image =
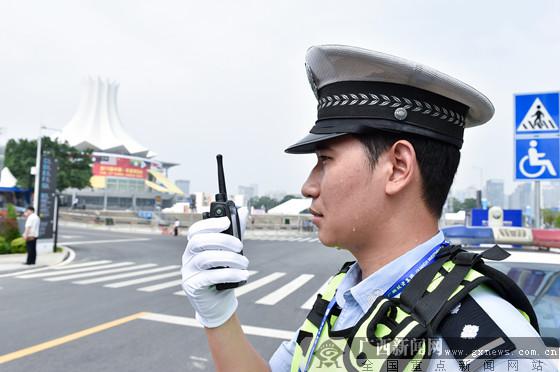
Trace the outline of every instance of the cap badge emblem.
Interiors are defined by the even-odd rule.
[[[394,112],[394,117],[398,120],[405,120],[408,114],[407,110],[401,107],[398,107]]]

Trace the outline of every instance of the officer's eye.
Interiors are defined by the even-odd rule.
[[[322,163],[324,163],[332,159],[333,158],[323,155],[318,155],[318,161]]]

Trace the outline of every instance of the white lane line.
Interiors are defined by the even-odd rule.
[[[165,267],[158,267],[158,268],[147,270],[136,271],[128,273],[107,276],[77,281],[72,283],[77,284],[88,284],[111,281],[137,276],[169,270]],[[129,271],[157,266],[157,264],[152,263],[132,268]]]
[[[278,279],[284,276],[287,273],[279,272],[275,272],[257,280],[253,282],[249,282],[241,287],[235,289],[235,295],[238,297],[242,295],[257,289]]]
[[[204,327],[194,318],[176,316],[164,314],[147,312],[138,318],[141,319],[148,320],[183,326],[200,328]],[[250,326],[242,325],[242,329],[245,334],[272,338],[284,340],[290,340],[295,332],[290,331],[268,328]]]
[[[58,266],[58,265],[50,267],[43,267],[35,269],[21,271],[0,275],[0,277],[6,277],[23,275],[46,271],[52,269],[57,270],[71,268],[81,267],[94,265],[99,264],[113,262],[108,260],[102,261],[93,261],[79,264],[75,264],[64,266]]]
[[[180,271],[173,271],[175,272],[168,273],[147,277],[120,282],[104,285],[104,287],[113,288],[119,288],[148,282],[167,278],[181,275]],[[178,264],[173,266],[167,266],[167,270],[175,269],[179,268]]]
[[[155,285],[145,287],[137,289],[139,291],[148,292],[152,292],[172,287],[179,286],[182,284],[182,279],[177,279],[179,280],[176,280]]]
[[[62,266],[53,266],[52,269],[55,270],[62,270],[78,268],[98,265],[107,264],[113,262],[110,260],[101,260],[97,261],[91,261],[80,263],[71,264]]]
[[[309,241],[311,242],[319,242],[319,239],[318,238],[314,238]]]
[[[330,280],[331,280],[332,276],[326,281],[326,282],[322,284],[320,288],[301,306],[302,309],[306,309],[308,310],[312,309],[317,297],[317,294],[324,290],[324,289]]]
[[[46,273],[42,273],[19,276],[17,278],[25,278],[25,279],[29,278],[48,277],[52,276],[63,275],[72,273],[87,272],[101,269],[117,267],[131,265],[135,263],[131,262],[121,262],[119,263],[114,263],[110,264],[91,267],[79,268],[80,269],[61,270],[53,271]]]
[[[149,238],[135,238],[133,239],[125,239],[103,240],[80,241],[60,242],[61,245],[76,245],[95,244],[104,244],[113,243],[132,242],[145,241],[152,240]]]
[[[9,273],[0,275],[0,278],[4,277],[8,277],[20,275],[29,274],[38,272],[42,272],[51,269],[50,267],[42,267],[40,268],[27,270]]]
[[[311,274],[302,274],[287,284],[274,291],[270,293],[266,296],[256,301],[257,304],[274,305],[295,291],[306,283],[315,276]]]
[[[60,235],[60,238],[63,239],[72,239],[81,238],[84,236],[80,235]]]
[[[186,296],[186,295],[183,290],[178,291],[173,293],[175,295],[182,296]],[[257,271],[252,271],[250,270],[249,272],[249,276],[251,276],[259,272]],[[243,286],[239,288],[245,287]],[[247,285],[249,284],[244,284]]]
[[[145,264],[141,265],[128,266],[123,268],[112,269],[92,272],[75,274],[59,277],[49,278],[43,280],[50,281],[54,281],[71,280],[75,279],[84,278],[109,274],[130,271],[156,266],[156,264]]]

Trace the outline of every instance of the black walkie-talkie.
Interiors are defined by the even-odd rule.
[[[236,207],[234,202],[228,199],[223,168],[222,155],[218,153],[217,157],[218,179],[218,184],[219,192],[215,196],[215,202],[210,203],[210,212],[203,213],[203,219],[212,218],[227,217],[230,221],[230,227],[222,233],[230,234],[242,240],[241,231],[239,218]],[[222,290],[236,288],[246,283],[246,281],[239,282],[233,282],[216,284],[216,290]],[[223,268],[225,267],[217,267],[214,269]],[[242,250],[239,254],[243,254]]]

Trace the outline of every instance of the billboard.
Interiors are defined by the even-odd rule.
[[[117,177],[139,179],[148,179],[148,170],[151,169],[160,170],[162,167],[161,163],[152,160],[134,157],[100,153],[93,153],[93,159],[92,176],[111,177]]]
[[[38,210],[36,211],[41,220],[39,227],[39,239],[49,239],[53,237],[54,207],[54,195],[56,191],[56,186],[57,168],[55,159],[47,154],[43,154],[41,158],[39,179]]]

